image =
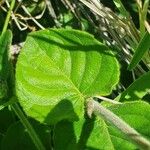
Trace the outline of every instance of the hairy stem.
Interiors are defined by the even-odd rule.
[[[87,112],[90,118],[92,114],[93,113],[98,116],[103,117],[104,120],[108,121],[123,132],[126,135],[135,143],[140,147],[145,150],[150,150],[150,142],[139,134],[136,130],[131,127],[124,121],[112,112],[106,108],[104,107],[100,104],[92,99],[90,99],[87,103]]]
[[[45,150],[45,149],[42,143],[41,142],[41,141],[33,128],[25,116],[17,103],[16,103],[12,105],[12,108],[22,123],[27,130],[31,138],[35,145],[38,150]]]

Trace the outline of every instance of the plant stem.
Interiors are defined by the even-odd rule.
[[[139,134],[136,130],[131,127],[124,121],[112,112],[106,108],[104,107],[100,104],[92,99],[89,99],[88,103],[87,101],[87,112],[90,118],[92,114],[93,113],[98,116],[102,117],[107,121],[108,121],[123,132],[126,135],[135,143],[140,147],[145,150],[150,150],[150,142]]]
[[[94,96],[94,97],[102,100],[113,104],[122,104],[122,103],[115,100],[110,99],[105,97],[99,96]]]
[[[10,100],[4,103],[5,104],[0,104],[0,110],[1,110],[6,107],[15,103],[16,101],[13,97],[9,99]]]
[[[31,138],[38,150],[45,150],[45,149],[42,143],[41,142],[41,141],[33,128],[25,116],[17,103],[16,103],[12,105],[12,108],[22,123],[27,130]]]
[[[7,14],[5,22],[3,27],[2,34],[6,31],[8,26],[11,14],[11,13],[13,9],[15,4],[15,0],[12,0],[11,3],[9,10]]]

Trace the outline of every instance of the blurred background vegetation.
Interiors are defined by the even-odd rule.
[[[58,27],[69,28],[73,28],[81,30],[84,30],[96,35],[99,37],[97,34],[98,34],[96,30],[96,25],[98,24],[97,19],[90,11],[90,10],[80,2],[77,0],[21,0],[23,1],[18,0],[15,5],[12,18],[10,23],[9,26],[13,32],[14,36],[13,41],[13,43],[17,43],[25,40],[26,37],[29,32],[41,29],[42,27],[47,28],[55,27],[60,28]],[[139,28],[139,20],[137,4],[136,4],[135,0],[122,0],[122,2],[127,10],[130,14],[137,28]],[[0,31],[3,31],[2,30],[7,13],[9,8],[10,2],[10,0],[1,0],[0,3]],[[119,15],[121,15],[115,5],[113,0],[101,0],[101,3],[105,6],[109,8]],[[42,26],[39,26],[32,20],[31,15],[38,23]],[[150,21],[150,13],[148,13],[148,21]],[[91,21],[95,22],[95,28],[94,28],[92,23]],[[86,17],[88,16],[89,14],[92,20],[90,21],[90,19]]]

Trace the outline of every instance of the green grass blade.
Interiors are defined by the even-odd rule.
[[[129,15],[129,14],[121,1],[122,0],[113,0],[114,3],[119,10],[122,15],[127,17],[128,19]]]
[[[139,63],[146,51],[148,51],[150,47],[150,35],[147,31],[144,36],[141,40],[138,46],[137,47],[137,48],[133,57],[130,64],[129,63],[128,70],[131,70],[136,67],[137,64]]]
[[[149,0],[145,0],[144,4],[143,5],[143,9],[142,7],[140,12],[139,10],[140,22],[140,34],[142,38],[145,33],[145,22],[147,18],[147,14],[149,5]]]
[[[145,18],[146,20],[146,18],[148,11],[150,0],[145,0],[143,7],[143,14]]]

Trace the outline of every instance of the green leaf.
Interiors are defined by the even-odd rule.
[[[127,102],[123,104],[119,105],[114,105],[109,108],[112,111],[117,115],[124,120],[132,127],[144,136],[150,140],[150,125],[149,127],[150,121],[150,105],[147,103],[143,101],[136,101],[132,102]]]
[[[1,150],[17,150],[15,149],[25,150],[29,149],[30,150],[36,150],[36,148],[32,140],[31,140],[27,131],[23,126],[21,122],[16,122],[10,126],[6,134],[2,140],[1,145]],[[36,131],[39,135],[41,139],[44,144],[46,149],[51,149],[51,139],[50,128],[44,125],[42,125],[32,120],[32,124],[34,127]]]
[[[1,79],[5,80],[4,79],[6,80],[9,74],[9,57],[8,59],[9,54],[9,50],[12,40],[12,35],[11,31],[7,30],[9,31],[7,31],[3,34],[0,36],[0,79],[3,80]]]
[[[128,69],[131,70],[136,67],[136,66],[141,60],[144,54],[149,50],[150,46],[150,35],[147,31],[144,36],[141,40],[138,46],[137,47],[137,48],[134,55],[133,56],[133,57],[130,64],[129,63]]]
[[[79,149],[94,150],[114,150],[113,143],[111,142],[111,138],[108,132],[107,126],[106,126],[105,122],[101,119],[96,119],[95,121],[95,118],[91,119],[87,118],[85,119],[81,119],[80,121],[72,123],[67,121],[60,122],[57,124],[56,124],[54,132],[54,148],[57,150],[64,150],[62,149],[69,150],[71,149],[75,150]]]
[[[148,72],[143,75],[138,79],[133,82],[126,90],[122,93],[120,98],[119,101],[126,101],[141,100],[150,90],[150,71]]]
[[[77,148],[77,144],[76,146],[77,142],[76,135],[75,135],[73,122],[69,122],[65,120],[62,121],[56,124],[53,132],[54,134],[53,138],[54,148],[56,150],[64,150],[62,149],[69,150],[76,150]]]
[[[9,57],[9,51],[10,45],[12,41],[12,35],[11,31],[7,30],[9,31],[7,31],[3,34],[0,37],[0,100],[1,100],[7,97],[8,91],[7,80],[9,76],[10,67],[9,60],[8,55]]]
[[[109,123],[100,118],[95,118],[91,119],[87,118],[85,119],[81,119],[80,121],[72,123],[66,121],[60,122],[55,126],[54,135],[54,148],[57,150],[62,150],[64,149],[69,150],[70,148],[74,150],[75,149],[97,150],[133,150],[137,149],[137,146],[132,143],[129,138],[120,131],[115,127]],[[130,102],[122,104],[114,105],[108,108],[121,118],[127,122],[130,126],[134,128],[140,133],[144,136],[149,139],[150,137],[150,126],[149,128],[150,120],[150,106],[148,103],[142,102]]]
[[[94,37],[87,33],[75,30],[55,29],[51,29],[49,30],[39,31],[30,34],[27,39],[26,43],[20,55],[17,63],[16,76],[16,81],[17,93],[20,103],[27,114],[32,117],[42,122],[53,124],[64,119],[67,119],[71,121],[76,120],[83,117],[84,111],[84,102],[87,97],[97,95],[109,95],[114,87],[117,83],[119,78],[119,66],[117,61],[114,56],[106,46],[94,39]]]

